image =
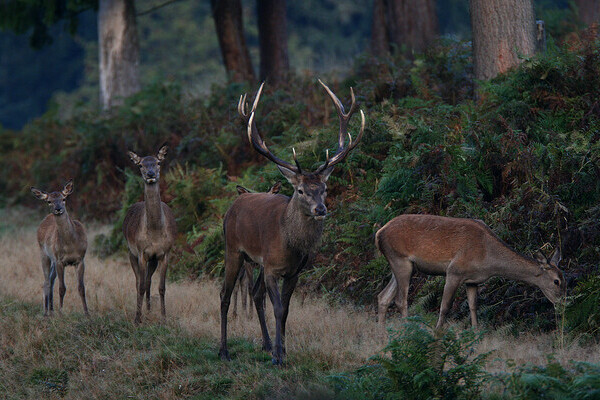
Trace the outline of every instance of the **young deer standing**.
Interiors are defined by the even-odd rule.
[[[378,297],[378,315],[380,324],[384,325],[386,310],[394,299],[403,317],[407,316],[407,298],[410,279],[414,269],[426,274],[446,276],[437,328],[442,326],[451,307],[456,291],[461,284],[466,284],[472,326],[477,327],[476,307],[477,286],[493,276],[500,276],[525,282],[537,286],[552,303],[556,303],[565,293],[566,289],[563,274],[557,267],[561,257],[558,247],[549,262],[540,252],[535,260],[523,256],[511,249],[494,234],[489,227],[479,220],[445,217],[429,215],[401,215],[391,220],[376,233],[375,244],[388,261],[393,273],[392,279]]]
[[[168,148],[164,144],[160,149],[156,157],[152,156],[141,157],[130,151],[128,153],[131,159],[140,169],[144,184],[144,201],[132,205],[128,211],[123,223],[123,232],[129,248],[129,258],[136,278],[137,306],[134,322],[140,324],[144,294],[146,295],[147,311],[151,309],[150,295],[151,289],[151,278],[157,267],[160,275],[159,291],[161,304],[161,314],[164,319],[166,315],[165,304],[165,283],[169,252],[175,240],[177,232],[175,219],[171,210],[165,203],[161,202],[159,185],[160,171],[160,164],[164,159]]]
[[[324,203],[326,195],[326,182],[335,164],[340,163],[359,142],[364,131],[364,115],[361,110],[362,123],[358,138],[354,142],[347,130],[348,121],[356,109],[355,99],[352,91],[352,106],[346,114],[341,102],[325,84],[321,83],[333,101],[340,119],[340,127],[337,152],[330,158],[327,154],[326,162],[313,172],[304,172],[294,156],[295,165],[282,160],[271,153],[258,132],[254,119],[263,84],[258,91],[249,115],[245,111],[245,96],[241,96],[237,109],[247,125],[249,139],[256,151],[276,164],[281,172],[294,187],[292,198],[279,194],[261,193],[246,193],[239,196],[226,213],[223,224],[225,240],[225,277],[221,293],[221,345],[219,353],[221,359],[230,359],[227,347],[227,315],[234,286],[244,260],[250,260],[263,266],[253,290],[253,296],[262,331],[264,351],[272,351],[272,345],[265,321],[264,300],[266,290],[273,305],[276,322],[276,334],[273,363],[282,365],[285,353],[285,326],[288,314],[290,299],[297,282],[300,271],[309,264],[320,242],[324,221],[327,211]],[[281,277],[283,281],[281,296],[277,282]],[[345,147],[345,138],[349,137],[349,143]]]
[[[82,302],[84,313],[89,316],[85,295],[84,276],[85,268],[84,259],[87,247],[87,237],[83,225],[77,220],[71,219],[66,209],[65,199],[73,192],[73,183],[71,179],[61,191],[47,193],[31,186],[32,193],[39,199],[47,202],[52,212],[44,218],[37,231],[37,237],[41,252],[42,269],[45,277],[44,288],[44,315],[47,316],[53,313],[53,291],[55,279],[58,275],[59,282],[60,310],[62,310],[64,297],[66,290],[64,279],[64,268],[69,265],[77,266],[78,290]]]

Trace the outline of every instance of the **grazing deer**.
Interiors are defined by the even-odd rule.
[[[59,282],[60,310],[62,311],[64,296],[66,292],[64,277],[64,268],[69,265],[73,265],[77,267],[78,291],[82,302],[84,313],[89,316],[85,294],[84,276],[85,268],[84,259],[87,247],[87,237],[83,225],[77,220],[71,219],[66,209],[65,199],[73,192],[73,183],[70,179],[61,191],[47,193],[31,186],[32,193],[39,199],[48,203],[52,213],[47,215],[38,227],[37,238],[41,253],[41,262],[45,280],[44,285],[44,315],[47,316],[53,313],[53,291],[55,279],[58,275]]]
[[[446,276],[439,316],[436,328],[443,326],[457,289],[461,284],[465,283],[472,325],[477,328],[476,304],[477,286],[493,276],[500,276],[529,283],[538,287],[552,303],[556,303],[566,292],[565,280],[562,273],[557,267],[561,257],[558,246],[550,261],[539,253],[535,260],[521,255],[511,249],[495,235],[489,227],[480,220],[453,218],[429,215],[401,215],[391,220],[376,233],[375,243],[377,247],[387,259],[393,272],[392,279],[378,297],[378,316],[380,324],[384,324],[386,311],[390,303],[394,299],[403,317],[407,317],[407,299],[409,282],[414,269],[426,274]]]
[[[136,278],[137,306],[134,322],[140,324],[144,294],[146,295],[147,310],[150,311],[151,307],[150,296],[152,275],[158,268],[160,276],[159,290],[161,305],[161,314],[164,319],[166,315],[165,304],[165,283],[169,252],[175,240],[177,232],[175,219],[169,206],[161,202],[159,185],[160,171],[160,163],[164,160],[168,147],[163,145],[156,156],[140,157],[132,151],[127,152],[131,159],[140,169],[144,184],[144,201],[133,204],[129,209],[123,222],[123,232],[129,248],[129,258]]]
[[[219,353],[221,359],[230,359],[227,347],[227,316],[232,291],[244,260],[250,260],[263,266],[253,290],[253,296],[262,332],[264,350],[273,352],[273,364],[282,364],[285,353],[285,327],[288,314],[290,299],[296,285],[300,271],[309,264],[320,242],[327,210],[324,203],[326,196],[326,182],[336,164],[342,161],[359,142],[364,131],[365,119],[361,110],[362,123],[358,136],[354,142],[347,129],[350,118],[356,110],[355,96],[352,90],[352,105],[346,114],[341,102],[326,85],[319,81],[332,99],[339,115],[340,123],[337,152],[330,158],[327,152],[326,162],[312,172],[303,171],[294,155],[294,164],[281,160],[271,153],[258,132],[255,121],[255,112],[264,83],[259,89],[249,115],[246,111],[245,95],[240,97],[238,110],[247,126],[249,140],[256,151],[276,164],[280,171],[293,186],[294,192],[291,198],[280,194],[260,193],[243,193],[235,200],[225,215],[223,224],[225,240],[225,277],[221,293],[221,345]],[[275,349],[273,349],[265,321],[264,306],[265,291],[273,304],[276,323]],[[283,282],[281,295],[277,283],[281,277]],[[350,141],[345,146],[346,136]]]
[[[252,308],[253,300],[252,296],[253,280],[253,271],[255,267],[260,267],[260,265],[251,262],[245,261],[242,268],[240,270],[238,280],[238,290],[233,292],[233,316],[237,315],[237,303],[238,291],[241,298],[242,307],[248,318],[252,319]],[[277,181],[266,193],[275,194],[279,193],[281,186],[281,182]],[[237,194],[252,193],[249,189],[236,184]]]

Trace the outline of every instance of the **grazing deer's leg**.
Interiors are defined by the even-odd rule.
[[[390,265],[398,286],[397,289],[396,304],[398,307],[401,314],[402,318],[406,318],[408,315],[408,293],[410,281],[413,270],[413,263],[407,258],[397,258]]]
[[[227,251],[225,255],[225,277],[220,295],[221,299],[221,346],[219,351],[219,355],[222,360],[230,360],[229,353],[227,347],[227,316],[230,304],[231,296],[236,283],[243,260],[242,254],[236,251]]]
[[[387,310],[389,306],[396,296],[398,288],[397,282],[393,273],[389,282],[386,286],[378,295],[378,321],[382,328],[385,324]]]
[[[267,352],[272,352],[272,343],[269,335],[265,317],[265,299],[266,287],[264,277],[264,269],[261,267],[259,275],[254,285],[253,292],[253,297],[254,303],[259,321],[263,338],[262,349]]]
[[[265,272],[265,282],[268,294],[274,310],[274,314],[276,322],[276,327],[275,348],[272,354],[273,354],[272,363],[275,365],[283,365],[282,336],[282,331],[283,309],[281,298],[278,287],[277,278],[273,275],[267,275]]]
[[[477,289],[478,289],[477,285],[467,285],[466,288],[469,307],[472,326],[474,328],[478,328],[477,315]]]
[[[60,311],[62,311],[63,306],[63,302],[66,291],[66,287],[64,277],[64,265],[61,263],[57,261],[56,264],[56,271],[59,282],[59,303]]]
[[[137,294],[136,315],[133,323],[139,324],[141,322],[141,318],[143,303],[144,295],[146,287],[146,278],[147,274],[148,262],[146,258],[143,254],[140,254],[137,262],[138,266],[138,274],[136,275],[137,287]]]
[[[281,328],[282,346],[282,350],[284,356],[286,354],[285,339],[286,322],[287,320],[289,309],[290,299],[297,284],[298,278],[298,274],[289,279],[284,279],[282,287],[282,304],[283,308]]]
[[[446,276],[446,280],[444,288],[443,293],[441,304],[439,317],[438,321],[436,325],[436,329],[441,328],[445,322],[446,316],[451,307],[456,291],[461,284],[461,280],[460,276],[454,274],[449,271]]]
[[[42,268],[44,275],[44,287],[43,285],[44,293],[44,316],[48,316],[49,312],[51,308],[50,306],[52,298],[51,285],[51,277],[50,279],[52,268],[52,263],[49,257],[48,257],[43,253],[41,259]]]
[[[246,286],[246,290],[248,299],[248,305],[246,313],[248,319],[252,319],[253,317],[252,307],[253,303],[252,288],[253,290],[253,267],[250,263],[246,263],[245,267],[244,284]]]
[[[163,319],[166,318],[165,296],[166,286],[166,276],[168,261],[168,254],[165,254],[163,258],[159,262],[159,270],[160,276],[159,287],[159,291],[161,306],[161,315]]]
[[[248,305],[247,302],[248,293],[247,278],[246,262],[245,261],[243,266],[240,270],[240,278],[239,283],[240,287],[241,307],[243,311],[247,314]]]
[[[81,298],[82,303],[84,312],[85,315],[89,315],[86,299],[84,281],[85,265],[83,259],[79,264],[77,268],[78,284],[78,291]]]

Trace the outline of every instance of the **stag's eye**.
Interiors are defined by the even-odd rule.
[[[554,284],[557,286],[561,285],[560,284],[560,281],[558,280],[554,280]]]

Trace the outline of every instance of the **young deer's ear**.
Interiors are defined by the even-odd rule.
[[[535,254],[534,257],[536,260],[537,261],[541,263],[546,263],[548,262],[547,259],[542,252],[538,250]]]
[[[130,158],[134,164],[139,166],[141,162],[141,158],[135,153],[131,151],[128,151],[128,154]]]
[[[334,167],[329,167],[322,171],[319,175],[320,178],[323,183],[327,182],[328,179],[333,170]]]
[[[292,185],[296,186],[299,182],[297,174],[293,171],[287,168],[280,165],[277,165],[277,167],[284,176]]]
[[[560,246],[557,246],[551,257],[550,261],[550,265],[551,264],[558,267],[559,264],[562,258],[561,249],[560,251]]]
[[[71,178],[65,185],[61,192],[64,197],[66,197],[70,195],[73,191],[73,181]]]
[[[30,189],[34,196],[39,199],[41,200],[45,200],[48,198],[48,194],[47,193],[33,187],[30,188]]]
[[[159,150],[157,155],[157,159],[162,162],[165,158],[168,148],[168,147],[165,143]]]

